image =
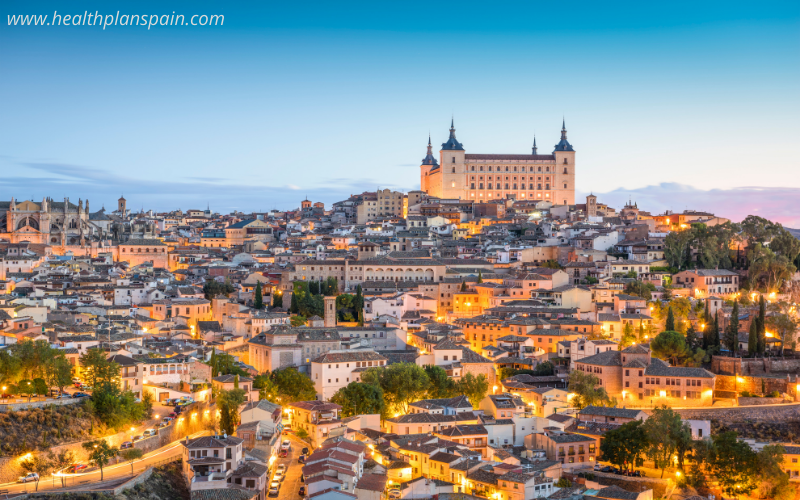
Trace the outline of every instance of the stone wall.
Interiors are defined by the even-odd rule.
[[[767,405],[785,403],[783,402],[787,401],[782,398],[773,398],[743,397],[739,397],[738,402],[739,406],[752,406]]]
[[[727,408],[683,409],[674,410],[678,413],[685,419],[708,420],[716,420],[722,422],[743,422],[747,421],[758,422],[783,422],[800,420],[800,405],[788,405],[784,406],[751,406]]]
[[[11,404],[4,404],[0,405],[0,412],[16,411],[25,410],[36,408],[41,408],[53,405],[60,406],[76,404],[83,402],[83,398],[69,398],[67,399],[57,399],[42,401],[35,401]]]
[[[720,392],[740,393],[746,391],[754,394],[763,395],[777,391],[782,394],[788,394],[792,400],[797,393],[797,381],[793,375],[790,380],[782,376],[781,378],[762,376],[740,376],[717,375],[715,385],[715,391]]]
[[[794,374],[800,373],[800,358],[785,358],[781,357],[765,358],[739,358],[720,356],[712,356],[711,369],[713,373],[724,375],[734,375],[783,374],[789,373]]]

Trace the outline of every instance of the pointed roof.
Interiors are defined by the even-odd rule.
[[[442,144],[442,150],[464,150],[463,145],[457,141],[455,134],[454,119],[451,119],[450,136],[447,142]]]
[[[432,147],[431,143],[430,134],[429,135],[429,139],[427,147],[427,153],[426,157],[422,161],[422,165],[439,165],[432,153]]]
[[[566,120],[562,121],[561,140],[555,147],[554,151],[575,151],[571,145],[567,140],[567,132],[565,126],[565,121]]]
[[[537,151],[536,137],[534,136],[533,146],[532,149],[532,153],[533,155],[537,155],[538,154]]]

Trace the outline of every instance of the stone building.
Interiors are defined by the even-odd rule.
[[[549,201],[556,205],[571,205],[575,203],[575,151],[567,139],[567,130],[562,123],[561,137],[552,154],[538,154],[535,138],[531,154],[466,154],[464,146],[456,138],[454,125],[452,121],[448,141],[442,144],[438,161],[433,155],[429,137],[427,154],[421,164],[421,190],[433,197],[448,199],[458,199],[484,202],[507,198]]]

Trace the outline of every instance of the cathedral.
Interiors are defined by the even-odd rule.
[[[24,201],[16,203],[13,197],[10,201],[0,201],[0,238],[15,243],[27,241],[33,243],[53,245],[83,245],[93,237],[97,228],[89,220],[89,201],[84,205],[82,200],[76,205],[65,198],[63,202],[57,202],[45,197],[40,204],[32,201]]]
[[[123,242],[133,239],[144,239],[153,238],[156,232],[154,223],[146,220],[129,220],[125,197],[118,199],[118,210],[110,214],[106,214],[104,209],[90,214],[88,199],[85,203],[80,198],[77,205],[64,198],[64,202],[58,202],[50,198],[44,198],[40,204],[30,200],[15,202],[14,197],[9,201],[0,201],[0,240],[14,243],[27,242],[57,246],[85,246],[94,241],[108,240],[110,243]]]
[[[552,154],[539,154],[535,137],[531,154],[466,154],[463,144],[456,139],[454,123],[452,120],[448,141],[442,144],[438,160],[433,155],[430,137],[428,142],[427,153],[421,164],[421,190],[433,197],[445,199],[456,199],[486,202],[501,199],[548,201],[556,205],[569,205],[575,203],[575,151],[568,141],[565,123],[562,123],[561,137]]]

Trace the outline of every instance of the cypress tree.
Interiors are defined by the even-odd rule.
[[[479,268],[479,272],[477,282],[479,284],[483,283],[482,274],[482,272]]]
[[[463,280],[460,288],[460,292],[466,292],[467,290],[467,286],[465,282]]]
[[[710,324],[710,319],[709,304],[708,300],[705,300],[704,316],[704,320],[706,324]]]
[[[290,313],[294,314],[298,314],[299,312],[299,306],[297,296],[298,291],[299,293],[299,287],[294,289],[295,290],[293,294],[292,294],[290,306]]]
[[[758,353],[764,355],[766,346],[765,327],[765,317],[766,309],[765,300],[762,294],[759,301],[759,311],[757,319],[758,351]]]
[[[695,329],[693,324],[690,323],[689,327],[687,328],[686,337],[686,344],[694,351],[698,346],[699,341],[698,340]]]
[[[363,312],[364,301],[362,291],[361,285],[358,285],[356,291],[356,296],[354,302],[355,311],[359,313]]]
[[[758,335],[757,320],[754,318],[751,322],[749,331],[748,344],[748,353],[752,358],[758,351]]]
[[[720,340],[719,325],[719,316],[717,311],[714,315],[713,338],[712,337],[713,346],[719,348],[721,344]]]
[[[234,378],[234,389],[239,389],[239,376],[237,373]]]
[[[272,306],[276,308],[282,308],[283,304],[282,293],[278,293],[278,291],[277,290],[274,294],[273,292],[273,297]]]
[[[738,303],[736,300],[734,303],[730,321],[725,335],[726,341],[726,345],[731,352],[735,355],[737,351],[738,343],[739,318],[738,320],[739,312]]]
[[[264,307],[263,300],[261,282],[259,281],[256,286],[255,292],[254,303],[254,307],[256,310],[260,310]]]
[[[217,361],[216,356],[215,349],[216,348],[212,347],[212,352],[210,357],[209,364],[211,367],[212,374],[212,378],[216,376],[217,376]]]
[[[668,309],[668,313],[665,325],[665,330],[668,331],[675,331],[675,324],[674,315],[670,305]]]

